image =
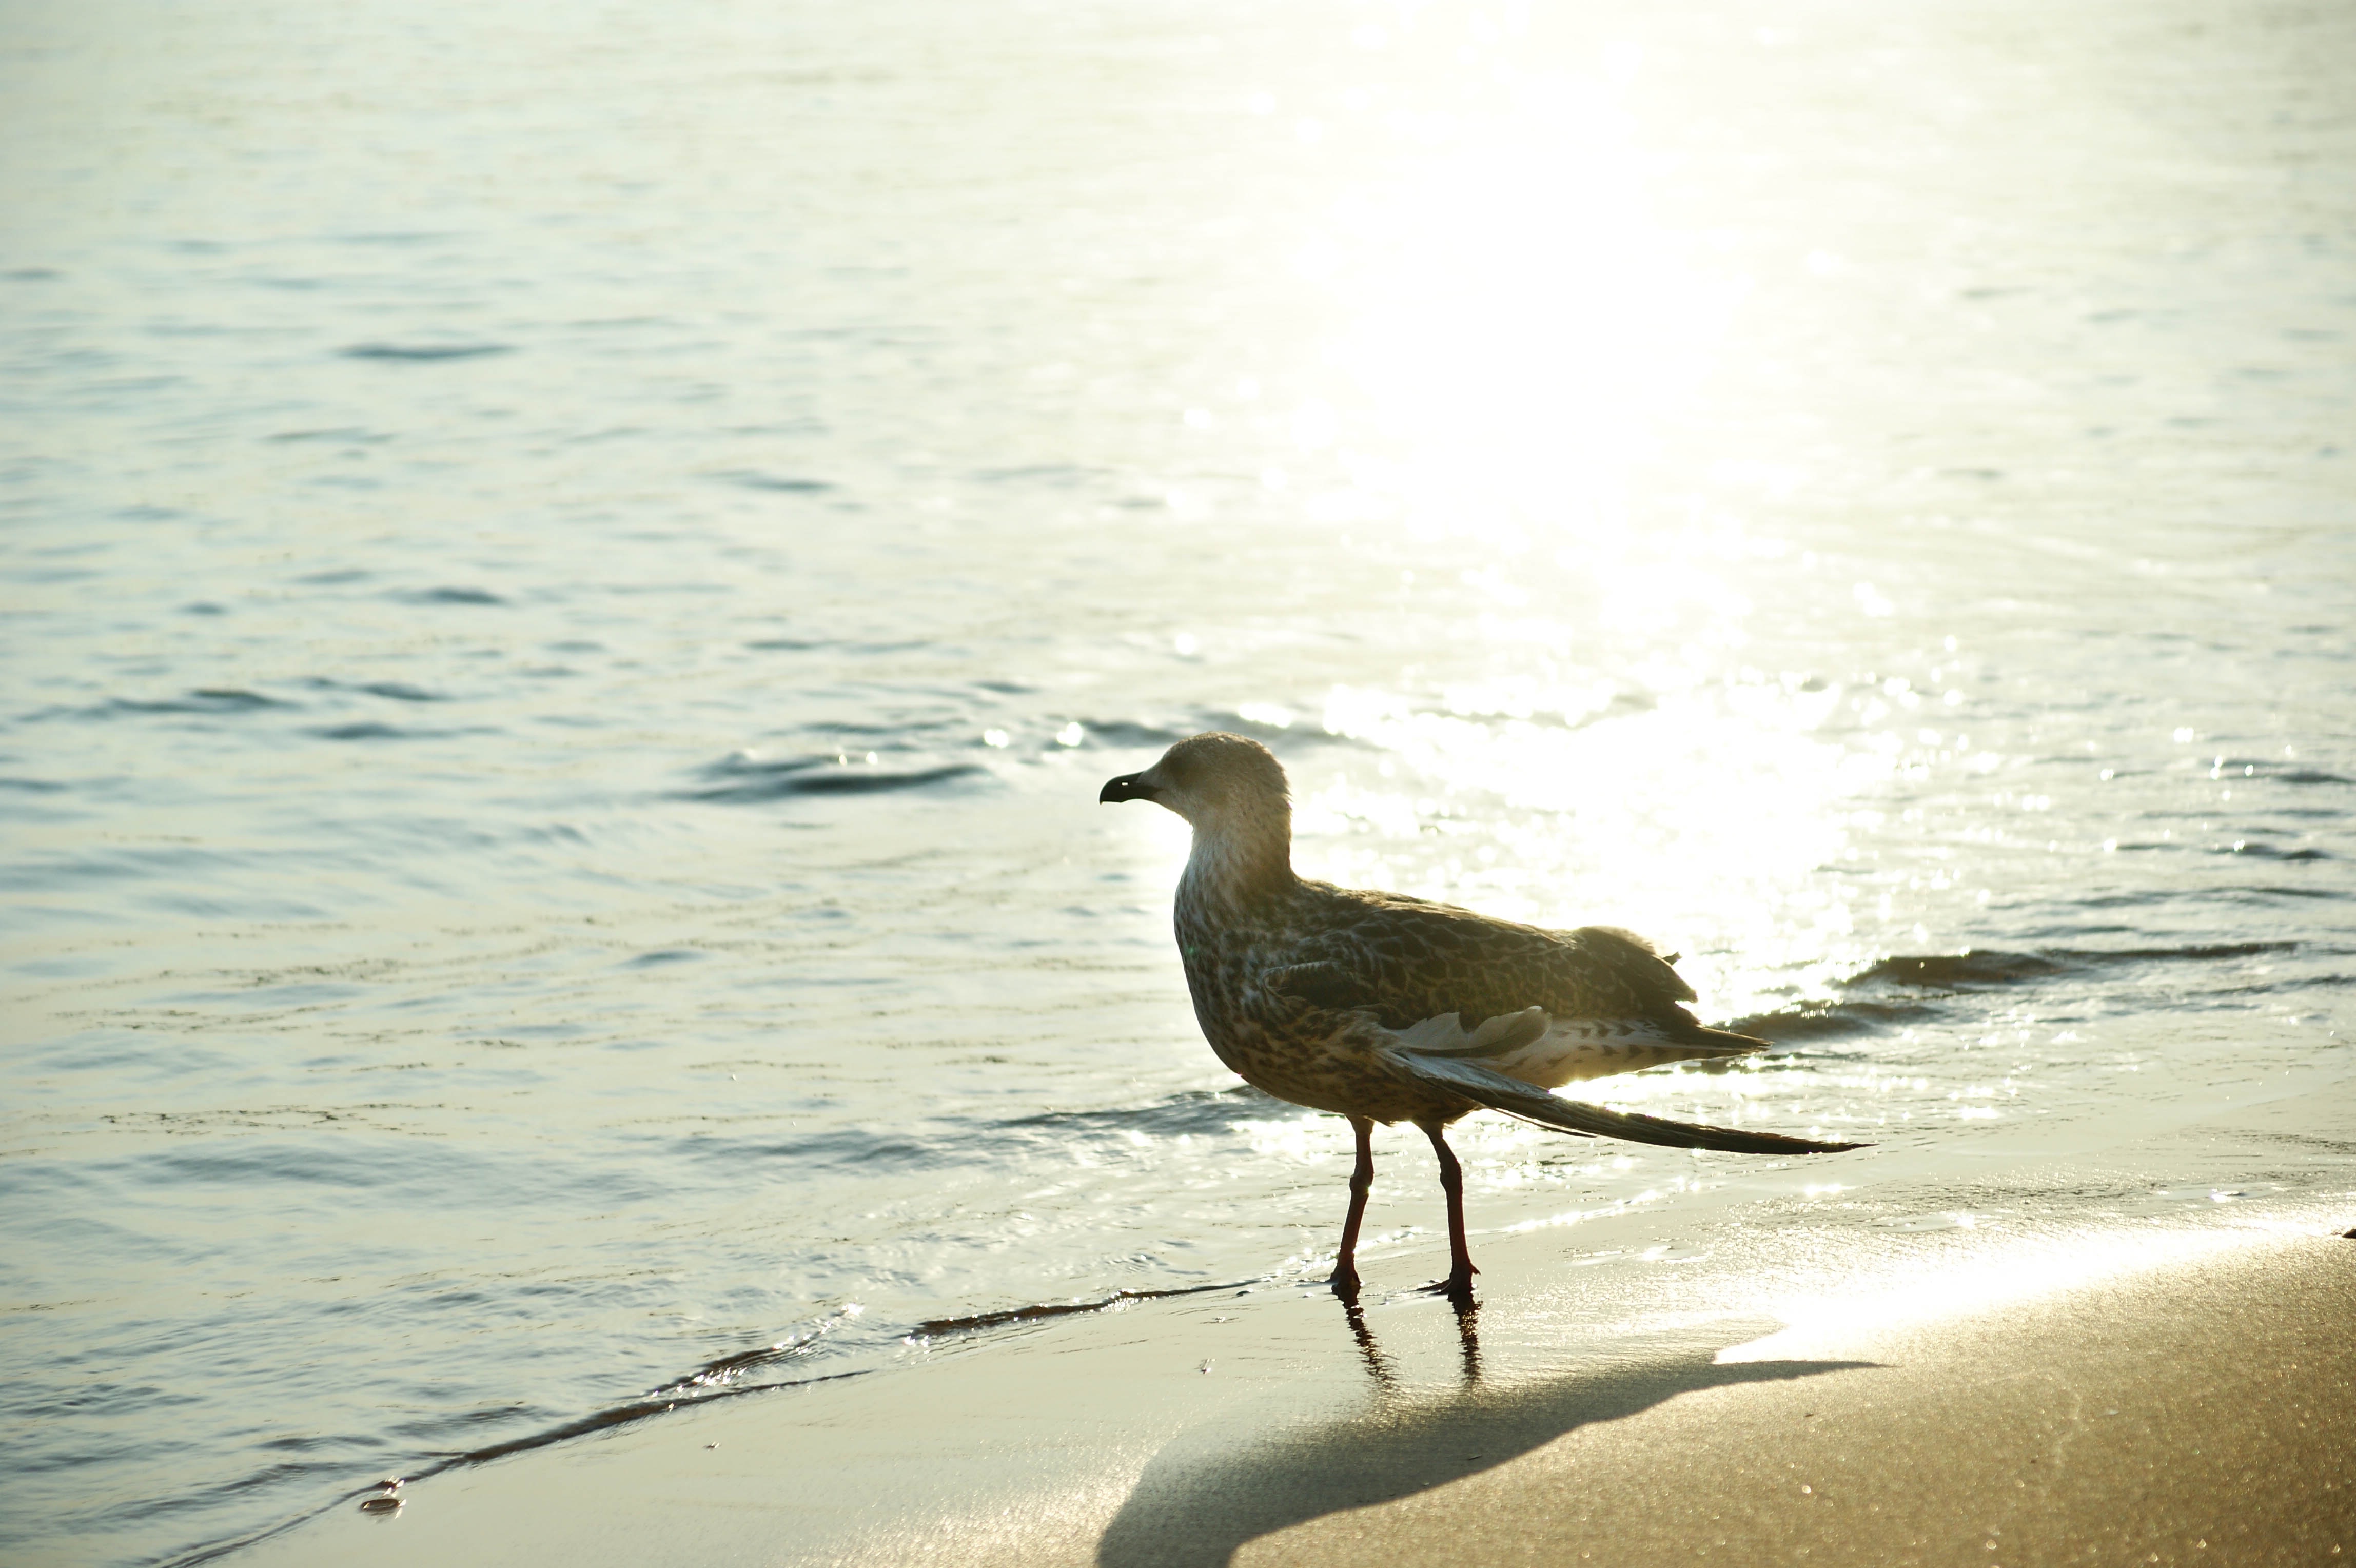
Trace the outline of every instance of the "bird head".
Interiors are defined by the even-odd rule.
[[[1100,789],[1099,802],[1149,800],[1183,817],[1201,834],[1255,840],[1277,833],[1289,843],[1290,805],[1286,776],[1276,757],[1261,744],[1242,736],[1216,732],[1198,735],[1175,744],[1151,768],[1110,779]]]

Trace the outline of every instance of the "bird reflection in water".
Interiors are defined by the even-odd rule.
[[[1343,1294],[1344,1318],[1368,1372],[1378,1389],[1386,1393],[1397,1391],[1400,1386],[1398,1374],[1366,1321],[1364,1309],[1355,1292]],[[1447,1294],[1455,1315],[1462,1360],[1462,1381],[1466,1390],[1476,1386],[1481,1380],[1482,1364],[1478,1331],[1479,1304],[1469,1292],[1451,1293]]]

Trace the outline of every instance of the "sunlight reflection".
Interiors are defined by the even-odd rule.
[[[1474,537],[1511,552],[1574,536],[1617,554],[1628,463],[1648,445],[1650,425],[1698,382],[1742,293],[1740,281],[1709,276],[1689,263],[1682,240],[1654,223],[1646,199],[1647,156],[1621,102],[1634,58],[1613,56],[1590,74],[1523,74],[1501,60],[1478,112],[1439,119],[1403,109],[1389,119],[1391,137],[1403,153],[1388,179],[1343,202],[1332,220],[1336,237],[1297,258],[1344,297],[1351,323],[1327,354],[1363,401],[1363,429],[1327,401],[1304,402],[1293,417],[1293,438],[1306,451],[1335,450],[1344,484],[1312,509],[1328,519],[1394,517],[1422,536]],[[1353,274],[1339,256],[1381,258]]]
[[[1845,859],[1850,841],[1841,804],[1890,776],[1890,758],[1817,735],[1839,693],[1769,678],[1651,693],[1576,677],[1558,686],[1522,675],[1494,684],[1450,687],[1444,712],[1380,690],[1334,687],[1323,714],[1326,732],[1374,744],[1398,765],[1338,772],[1304,791],[1298,807],[1304,856],[1339,882],[1398,887],[1554,927],[1608,919],[1683,948],[1697,984],[1740,984],[1746,999],[1793,966],[1821,962],[1851,944],[1859,882],[1819,875]],[[1738,961],[1741,976],[1714,972]]]
[[[1445,542],[1444,571],[1478,603],[1462,640],[1494,654],[1491,675],[1450,681],[1436,709],[1426,694],[1335,684],[1324,695],[1323,729],[1380,749],[1375,768],[1296,781],[1302,852],[1316,875],[1445,898],[1542,924],[1622,923],[1685,950],[1688,976],[1733,1008],[1819,980],[1854,950],[1863,878],[1825,876],[1824,867],[1856,858],[1841,804],[1913,763],[1902,751],[1823,734],[1844,693],[1815,675],[1738,670],[1754,609],[1755,564],[1789,553],[1740,517],[1695,502],[1666,520],[1630,504],[1637,470],[1697,401],[1750,285],[1654,212],[1657,163],[1625,101],[1643,52],[1616,45],[1569,66],[1515,55],[1514,20],[1464,33],[1466,70],[1418,76],[1397,52],[1355,106],[1384,105],[1333,142],[1374,153],[1292,258],[1337,314],[1318,370],[1273,408],[1306,517],[1390,543]],[[1241,708],[1246,721],[1290,729],[1301,693]],[[1425,41],[1465,20],[1443,5],[1399,25]],[[1790,464],[1756,477],[1762,493],[1789,492],[1805,475]],[[1400,571],[1402,603],[1427,597],[1430,584]]]
[[[1768,1305],[1789,1326],[1770,1336],[1719,1352],[1720,1364],[1817,1355],[1857,1339],[1958,1317],[2055,1294],[2111,1276],[2250,1249],[2311,1230],[2300,1222],[2282,1221],[2242,1228],[2164,1233],[2112,1231],[2054,1235],[1987,1251],[1976,1250],[1954,1266],[1923,1272],[1902,1253],[1890,1261],[1888,1283],[1867,1277],[1846,1280],[1837,1291],[1785,1296]]]
[[[1239,1120],[1229,1123],[1229,1130],[1246,1138],[1254,1154],[1306,1165],[1323,1163],[1346,1152],[1345,1144],[1336,1140],[1335,1129],[1342,1125],[1321,1113],[1308,1113],[1290,1118]]]

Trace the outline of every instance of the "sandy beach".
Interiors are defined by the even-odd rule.
[[[890,1370],[712,1404],[411,1484],[396,1515],[364,1516],[352,1502],[234,1555],[237,1563],[1042,1563],[1162,1568],[1215,1564],[1782,1562],[1817,1563],[2334,1563],[2356,1551],[2356,1193],[2293,1209],[2218,1201],[2214,1217],[2089,1219],[2089,1195],[2136,1193],[2151,1167],[2198,1159],[2250,1182],[2305,1159],[2345,1158],[2310,1129],[2356,1097],[2346,1083],[2253,1105],[2088,1159],[2002,1158],[1938,1191],[1876,1188],[1813,1224],[1795,1214],[1654,1214],[1486,1240],[1481,1305],[1468,1316],[1411,1289],[1368,1294],[1360,1312],[1301,1287],[1205,1294],[942,1340]],[[1890,1216],[1975,1213],[2003,1218],[1923,1230]],[[2078,1200],[2071,1219],[2039,1221],[2040,1198]],[[1390,1286],[1430,1258],[1386,1259]]]

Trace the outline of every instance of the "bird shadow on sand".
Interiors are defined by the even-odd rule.
[[[1505,1379],[1483,1376],[1475,1306],[1458,1306],[1463,1370],[1453,1390],[1407,1390],[1355,1303],[1344,1307],[1345,1324],[1374,1386],[1371,1404],[1354,1414],[1276,1427],[1218,1419],[1174,1437],[1150,1463],[1098,1542],[1098,1568],[1224,1568],[1245,1543],[1327,1514],[1407,1498],[1504,1464],[1580,1427],[1629,1417],[1683,1393],[1734,1384],[1795,1380],[1876,1365],[1853,1361],[1716,1361],[1719,1351],[1757,1337],[1762,1326],[1719,1326],[1723,1344],[1689,1337],[1558,1376]]]

